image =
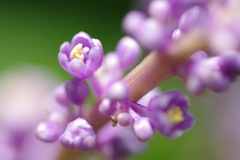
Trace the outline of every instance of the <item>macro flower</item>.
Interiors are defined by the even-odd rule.
[[[59,107],[48,113],[47,119],[40,124],[37,129],[37,136],[41,139],[48,142],[59,140],[62,145],[70,150],[77,151],[92,152],[95,148],[109,159],[122,160],[130,154],[141,150],[141,141],[146,141],[152,138],[156,131],[168,138],[178,138],[185,132],[192,128],[195,122],[194,118],[189,112],[189,99],[181,91],[177,90],[161,93],[156,87],[167,79],[177,75],[183,79],[187,88],[192,94],[199,95],[207,88],[216,92],[223,92],[229,87],[230,83],[235,81],[240,74],[239,53],[235,47],[238,42],[233,33],[240,35],[236,23],[232,23],[233,18],[228,21],[221,20],[220,16],[213,12],[214,7],[226,7],[220,1],[212,2],[205,0],[188,1],[184,0],[152,0],[148,6],[148,15],[140,11],[130,11],[125,17],[122,24],[124,31],[129,35],[122,38],[118,43],[114,51],[110,52],[103,58],[103,50],[100,40],[92,39],[86,32],[80,32],[74,36],[71,43],[65,42],[61,45],[58,59],[61,66],[75,78],[68,81],[55,90],[54,94],[57,102],[67,110],[65,115]],[[124,77],[125,73],[136,64],[141,55],[141,47],[151,53],[137,66]],[[94,94],[91,109],[85,109],[85,102],[90,92],[84,80],[87,81]],[[100,128],[111,119],[112,127],[109,122],[107,127]],[[54,113],[58,114],[57,118],[51,118]],[[132,127],[131,135],[126,132]],[[235,32],[227,28],[233,27]],[[223,46],[225,38],[228,42]],[[228,11],[224,8],[223,13]],[[94,134],[99,130],[98,135]]]
[[[194,124],[194,119],[192,115],[188,113],[189,105],[188,98],[181,93],[181,92],[177,90],[173,90],[165,93],[163,93],[158,96],[153,97],[149,103],[147,110],[148,110],[149,117],[155,128],[157,130],[163,135],[169,138],[176,138],[180,136],[186,131],[190,129]]]
[[[70,74],[76,78],[83,80],[87,78],[92,75],[97,68],[101,65],[103,57],[103,53],[104,54],[101,42],[97,39],[92,39],[87,33],[83,32],[80,32],[74,36],[72,40],[71,45],[69,42],[65,42],[61,45],[59,55],[58,53],[58,58],[59,62],[63,69],[64,69]]]

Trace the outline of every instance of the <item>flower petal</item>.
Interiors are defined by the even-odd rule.
[[[92,48],[94,46],[92,42],[91,37],[86,33],[84,32],[80,32],[74,36],[72,40],[71,47],[72,45],[72,48],[78,44],[81,43],[83,46],[84,47]]]

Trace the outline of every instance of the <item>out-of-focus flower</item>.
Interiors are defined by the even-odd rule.
[[[149,5],[144,6],[148,6],[148,11],[149,17],[143,12],[134,10],[127,13],[123,20],[122,25],[125,32],[136,40],[144,49],[148,51],[157,50],[164,53],[167,46],[174,40],[178,39],[181,36],[176,36],[176,33],[181,34],[181,35],[191,30],[197,26],[199,27],[208,22],[207,9],[206,7],[207,1],[205,0],[187,1],[165,0],[153,0],[149,1]]]
[[[156,49],[158,46],[160,42],[161,44],[164,36],[164,34],[162,25],[157,19],[153,18],[149,18],[147,17],[142,13],[138,11],[130,11],[125,17],[123,21],[123,27],[126,33],[128,34],[138,41],[139,44],[145,49],[149,51]]]
[[[207,88],[215,92],[222,92],[227,90],[232,82],[234,82],[239,75],[240,73],[239,56],[239,52],[234,50],[228,50],[223,52],[217,56],[212,57],[208,57],[206,53],[202,51],[199,51],[193,54],[189,59],[187,63],[182,66],[179,66],[177,69],[178,74],[182,77],[185,82],[187,88],[192,94],[199,95]]]
[[[138,141],[131,131],[132,130],[128,127],[124,127],[117,125],[116,127],[112,127],[111,123],[107,123],[97,134],[97,148],[103,155],[112,160],[122,160],[126,159],[129,155],[141,153],[144,149],[145,148],[145,144],[141,142]]]
[[[34,66],[16,66],[1,74],[0,79],[0,129],[1,135],[0,142],[0,159],[13,160],[24,160],[28,159],[41,160],[51,160],[55,159],[57,155],[61,145],[55,143],[51,144],[47,144],[38,140],[35,135],[34,129],[44,115],[40,114],[45,106],[45,101],[49,95],[49,93],[57,83],[56,78],[52,76],[53,74],[43,68],[41,68]]]
[[[60,53],[58,55],[58,59],[61,66],[68,72],[73,76],[79,79],[83,80],[91,76],[96,69],[101,65],[103,57],[103,50],[101,42],[97,39],[92,39],[87,33],[83,32],[80,32],[74,36],[72,40],[71,45],[69,42],[65,42],[61,45],[60,49]]]
[[[56,101],[56,106],[52,108],[47,112],[46,116],[46,120],[39,123],[36,129],[36,133],[39,139],[48,142],[52,142],[57,141],[60,137],[60,142],[66,147],[75,151],[89,151],[93,150],[96,146],[86,146],[90,143],[86,142],[86,140],[89,136],[86,137],[85,129],[89,132],[92,132],[88,134],[95,134],[93,130],[88,123],[89,128],[85,128],[87,123],[85,119],[81,118],[84,114],[83,105],[85,101],[88,96],[88,88],[86,84],[82,80],[76,79],[70,79],[63,84],[59,87],[55,89],[53,94]],[[48,105],[53,105],[52,103]],[[82,141],[84,141],[84,145]],[[84,126],[81,125],[84,124]],[[74,129],[77,128],[77,130]],[[81,137],[81,139],[78,138]]]

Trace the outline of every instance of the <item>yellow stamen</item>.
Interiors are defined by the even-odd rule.
[[[70,54],[70,55],[72,58],[76,58],[82,60],[84,60],[84,55],[80,54],[82,53],[82,44],[80,43],[76,45],[72,50]]]
[[[183,121],[184,120],[183,113],[180,109],[179,107],[176,107],[167,111],[167,115],[172,123],[175,124],[177,124]]]

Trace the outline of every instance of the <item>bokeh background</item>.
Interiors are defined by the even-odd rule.
[[[70,41],[74,35],[80,31],[84,31],[90,34],[91,37],[100,39],[103,45],[105,53],[114,50],[119,39],[125,35],[121,28],[121,20],[128,11],[135,7],[134,2],[139,1],[121,0],[91,0],[65,1],[61,0],[55,1],[43,0],[39,1],[21,0],[22,1],[13,0],[11,1],[0,1],[0,73],[12,66],[18,64],[28,64],[46,67],[61,79],[62,82],[72,77],[61,68],[57,60],[57,55],[61,44],[65,41]],[[130,156],[129,160],[153,160],[157,159],[166,160],[215,160],[219,152],[216,147],[213,132],[213,124],[211,120],[214,113],[205,108],[212,106],[207,104],[211,104],[210,100],[204,95],[200,98],[192,97],[191,113],[196,116],[196,125],[192,130],[186,133],[181,137],[175,140],[169,140],[157,133],[154,138],[150,140],[146,151],[139,155]],[[176,88],[180,88],[187,94],[181,82],[178,78],[173,78],[161,85],[161,89],[165,91]],[[225,145],[221,143],[217,145]]]

